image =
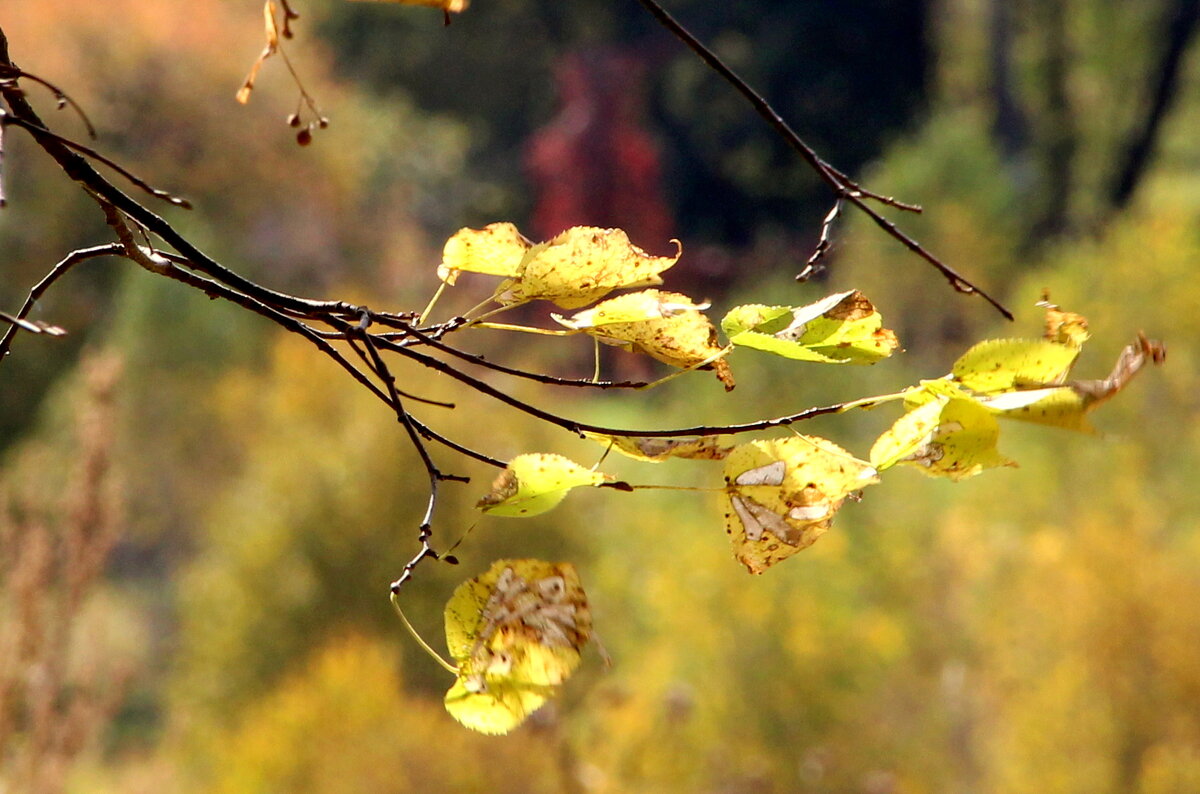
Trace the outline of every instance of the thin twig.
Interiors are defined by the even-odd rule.
[[[812,254],[807,261],[803,270],[795,276],[795,280],[802,283],[807,281],[820,270],[819,264],[832,246],[832,227],[838,216],[842,205],[842,200],[838,199],[823,220],[819,241]]]
[[[60,109],[67,106],[71,107],[76,113],[84,125],[89,138],[95,140],[97,136],[96,130],[90,119],[81,106],[63,90],[56,85],[44,79],[11,64],[0,64],[0,81],[15,81],[23,78],[41,85],[52,93]]]
[[[24,320],[44,293],[60,278],[74,266],[84,261],[101,256],[119,255],[123,254],[123,247],[115,242],[104,245],[73,251],[55,265],[45,277],[32,288],[23,306],[14,318]],[[0,340],[0,366],[8,354],[16,331],[16,325],[11,325]]]
[[[133,184],[152,196],[184,209],[191,209],[192,205],[188,200],[174,196],[168,192],[152,186],[122,166],[93,149],[19,117],[0,110],[0,125],[14,125],[24,129],[36,137],[45,136],[87,157],[102,163],[116,171]]]
[[[56,337],[66,335],[65,329],[39,321],[33,322],[15,317],[0,310],[0,322],[7,323],[27,332],[35,334],[44,334]]]
[[[766,100],[753,89],[735,72],[677,21],[655,0],[638,0],[660,23],[694,52],[711,68],[738,91],[782,138],[788,143],[831,189],[838,198],[844,198],[870,217],[884,231],[938,270],[956,290],[968,294],[977,293],[1009,320],[1014,320],[1012,313],[995,299],[945,263],[866,203],[870,199],[901,209],[916,211],[917,208],[865,190],[823,160],[782,118]]]

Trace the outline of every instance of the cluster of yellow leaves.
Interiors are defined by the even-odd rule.
[[[721,322],[730,344],[721,346],[714,326],[702,312],[709,306],[678,293],[646,289],[603,301],[569,317],[552,314],[553,319],[569,329],[632,352],[640,352],[679,369],[712,369],[728,391],[735,383],[725,357],[735,345],[762,350],[793,359],[810,362],[872,364],[900,348],[894,333],[882,327],[882,318],[867,298],[857,291],[843,292],[804,307],[748,305],[732,309]],[[446,242],[437,275],[445,285],[453,285],[464,271],[504,278],[491,297],[501,308],[544,299],[568,310],[591,305],[614,290],[660,285],[663,272],[679,261],[681,250],[671,257],[650,256],[631,242],[623,230],[576,226],[545,242],[536,244],[524,237],[512,223],[494,223],[482,229],[463,228]]]
[[[444,611],[447,647],[457,666],[457,679],[444,698],[448,712],[465,726],[489,734],[506,734],[547,701],[579,664],[581,650],[591,636],[591,619],[587,599],[573,565],[528,559],[497,561],[483,574],[458,586]]]
[[[848,404],[864,407],[901,398],[907,412],[876,440],[865,462],[825,438],[798,435],[733,445],[718,436],[664,438],[584,434],[625,456],[654,463],[673,457],[724,461],[724,521],[736,559],[755,575],[811,545],[830,528],[844,502],[879,480],[879,472],[903,463],[927,474],[959,481],[992,467],[1016,465],[997,451],[1002,417],[1084,430],[1084,414],[1123,388],[1145,363],[1163,361],[1163,347],[1142,337],[1123,351],[1111,375],[1100,381],[1067,381],[1088,332],[1086,319],[1046,303],[1045,338],[987,340],[969,349],[955,363],[950,374],[893,395]],[[835,364],[873,364],[899,350],[899,342],[870,301],[859,291],[840,292],[803,307],[748,304],[731,309],[720,323],[730,345],[723,347],[701,304],[682,294],[650,288],[599,301],[613,290],[661,284],[661,274],[680,258],[648,256],[620,230],[575,227],[544,243],[532,244],[510,223],[497,223],[480,230],[462,229],[447,242],[438,275],[449,286],[465,271],[503,277],[492,299],[503,307],[543,299],[565,308],[591,307],[569,316],[551,315],[561,326],[682,369],[711,368],[729,390],[734,380],[723,357],[737,345],[800,361]],[[447,610],[447,633],[460,675],[445,702],[462,723],[484,732],[505,732],[545,700],[578,662],[578,649],[587,638],[586,603],[571,568],[532,561],[504,562],[459,589]],[[572,487],[601,485],[611,478],[557,455],[543,453],[516,456],[477,505],[485,513],[515,517],[533,516],[556,507]]]
[[[992,467],[1017,465],[998,453],[999,419],[1014,419],[1092,433],[1085,414],[1123,389],[1147,362],[1158,364],[1166,358],[1163,346],[1142,336],[1122,351],[1111,374],[1105,379],[1067,381],[1071,370],[1088,335],[1086,318],[1045,303],[1047,311],[1044,339],[992,339],[973,346],[954,363],[951,374],[942,379],[923,382],[903,395],[908,412],[874,443],[869,460],[881,471],[897,464],[909,464],[931,476],[962,480]]]

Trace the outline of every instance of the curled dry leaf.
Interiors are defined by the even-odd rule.
[[[837,511],[850,494],[878,481],[876,470],[827,439],[814,436],[798,436],[774,440],[755,441],[735,447],[725,459],[725,523],[736,557],[752,573],[759,573],[809,546],[828,530]]]
[[[645,290],[610,299],[587,311],[568,318],[555,317],[559,322],[571,328],[581,330],[602,342],[633,352],[642,352],[666,364],[684,369],[697,368],[713,370],[728,391],[734,387],[734,380],[728,365],[722,358],[726,351],[718,342],[715,328],[697,305],[684,295],[656,290]]]
[[[1043,293],[1043,299],[1037,304],[1045,308],[1046,312],[1044,328],[1044,339],[1078,349],[1090,338],[1087,319],[1079,314],[1064,311],[1058,306],[1050,302],[1048,293]]]
[[[259,72],[266,60],[278,52],[280,25],[277,8],[274,0],[267,0],[263,7],[266,43],[263,50],[253,64],[243,84],[236,95],[236,100],[242,104],[248,103],[252,91]]]
[[[454,284],[459,272],[475,272],[508,277],[493,297],[502,306],[547,299],[564,309],[585,307],[616,289],[662,284],[660,274],[678,261],[679,251],[672,257],[652,257],[630,242],[624,230],[574,226],[549,241],[535,245],[523,237],[511,223],[498,223],[480,230],[462,229],[447,241],[438,275],[445,283]]]
[[[493,515],[512,517],[530,517],[547,512],[561,503],[569,490],[576,487],[599,484],[609,479],[606,475],[587,469],[560,455],[549,453],[528,453],[513,458],[493,482],[491,491],[475,505],[484,512]]]
[[[860,291],[849,291],[831,295],[815,303],[802,307],[747,305],[735,307],[722,319],[722,328],[732,344],[761,350],[792,359],[823,363],[872,364],[900,349],[895,333],[882,327],[882,318],[873,305]]]
[[[585,594],[574,565],[526,559],[497,561],[485,573],[458,586],[445,609],[445,628],[448,649],[457,667],[457,679],[445,696],[445,706],[452,716],[467,727],[488,734],[506,734],[551,697],[579,664],[581,652],[591,635],[591,618]]]

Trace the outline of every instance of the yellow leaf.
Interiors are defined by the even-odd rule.
[[[438,277],[447,284],[454,285],[460,272],[471,272],[508,277],[517,276],[521,271],[523,260],[533,244],[520,234],[515,225],[508,223],[493,223],[480,230],[464,228],[449,238],[444,247],[442,264],[438,268]]]
[[[548,300],[563,308],[572,309],[589,305],[615,289],[662,284],[660,273],[678,262],[679,251],[672,257],[653,257],[632,244],[623,230],[589,227],[574,227],[543,243],[535,245],[520,235],[511,223],[495,223],[482,230],[462,229],[448,240],[438,272],[440,279],[453,285],[459,272],[467,271],[508,277],[492,297],[501,305],[513,305],[535,300]]]
[[[1062,384],[1079,354],[1079,348],[1044,340],[1014,339],[994,339],[976,344],[955,362],[952,371],[955,378],[964,385],[977,392],[987,394],[1018,388],[1031,388]]]
[[[974,476],[987,468],[1016,465],[996,450],[999,434],[999,426],[992,412],[974,399],[938,397],[905,414],[887,431],[877,439],[870,452],[870,462],[881,471],[898,463],[913,465],[929,476],[944,477],[957,481]]]
[[[1087,413],[1122,390],[1147,363],[1163,364],[1167,352],[1162,344],[1139,334],[1138,340],[1123,349],[1109,376],[1103,379],[1074,381],[1064,386],[1004,393],[982,397],[981,402],[1002,417],[1055,426],[1085,432],[1095,432],[1085,418]]]
[[[725,523],[736,557],[752,573],[761,573],[771,566],[809,546],[828,530],[836,513],[848,495],[878,481],[875,469],[865,462],[856,459],[833,442],[814,436],[797,436],[778,440],[755,441],[735,447],[725,459]]]
[[[825,363],[871,364],[892,354],[900,346],[894,332],[882,327],[882,318],[868,299],[859,291],[850,291],[835,294],[815,303],[801,307],[749,305],[735,307],[722,319],[722,327],[731,342],[736,345],[758,349],[792,359]]]
[[[491,491],[475,505],[484,512],[493,515],[513,517],[529,517],[549,511],[558,505],[572,488],[587,485],[596,485],[608,479],[605,475],[583,467],[562,456],[548,453],[521,454],[512,459],[493,483]]]
[[[661,462],[673,457],[690,459],[713,460],[724,459],[733,447],[723,436],[671,437],[627,437],[585,432],[585,436],[629,457],[646,462]]]
[[[563,308],[580,308],[596,301],[614,289],[662,284],[660,273],[678,262],[679,253],[672,257],[652,257],[630,242],[625,232],[619,229],[605,229],[590,227],[573,227],[547,242],[545,249],[526,263],[519,277],[499,290],[497,300],[503,304],[520,303],[533,300],[548,300]]]
[[[664,363],[683,369],[696,368],[713,369],[727,390],[734,388],[732,373],[722,356],[725,351],[718,343],[715,329],[700,309],[685,296],[677,293],[644,290],[608,300],[583,313],[584,318],[559,319],[564,324],[582,330],[600,341],[633,352],[643,352]],[[624,320],[628,317],[638,317],[644,319]]]
[[[628,323],[670,318],[684,313],[701,311],[709,307],[709,303],[695,304],[686,296],[650,289],[624,295],[600,303],[592,308],[575,314],[568,318],[552,313],[552,319],[573,330],[585,330],[618,323]]]
[[[573,565],[526,559],[497,561],[483,575],[459,585],[444,611],[447,646],[458,667],[458,678],[444,699],[447,710],[467,727],[487,733],[506,733],[544,703],[577,667],[581,651],[591,634],[591,619],[586,597]]]

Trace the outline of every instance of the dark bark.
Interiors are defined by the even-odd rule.
[[[1149,78],[1152,97],[1147,113],[1130,133],[1119,160],[1120,164],[1110,197],[1111,206],[1117,210],[1128,205],[1148,168],[1164,121],[1175,102],[1184,57],[1195,35],[1200,17],[1200,0],[1175,0],[1165,15],[1162,39],[1165,43],[1159,62]]]
[[[1011,0],[991,0],[989,12],[989,86],[994,106],[992,132],[1002,156],[1009,165],[1019,167],[1027,156],[1030,143],[1029,121],[1015,93],[1012,62],[1013,30],[1013,10]]]
[[[1031,231],[1032,242],[1066,232],[1069,228],[1070,199],[1074,178],[1074,161],[1078,140],[1078,134],[1067,88],[1068,68],[1070,58],[1066,19],[1065,0],[1046,0],[1038,6],[1038,18],[1044,41],[1044,58],[1042,66],[1045,89],[1045,100],[1043,161],[1040,169],[1040,206]]]

